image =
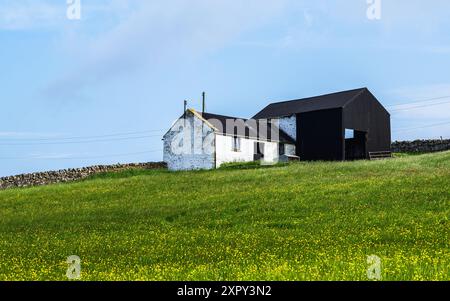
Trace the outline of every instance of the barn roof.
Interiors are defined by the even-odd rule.
[[[289,116],[295,114],[314,111],[339,108],[343,108],[348,103],[352,101],[362,94],[363,92],[368,91],[367,88],[361,88],[359,89],[351,90],[302,99],[279,102],[270,104],[252,118],[257,119],[262,119]]]
[[[202,119],[206,120],[215,127],[216,130],[220,131],[221,134],[234,136],[236,133],[236,128],[227,128],[226,124],[227,120],[234,120],[232,121],[241,120],[247,123],[248,119],[242,118],[234,117],[208,113],[195,112],[204,118]],[[271,140],[271,129],[275,130],[279,130],[279,142],[286,143],[295,144],[295,140],[294,140],[282,130],[278,128],[274,125],[268,125],[267,133],[262,132],[258,133],[258,128],[260,128],[260,123],[261,122],[257,121],[256,128],[251,126],[246,126],[245,131],[245,136],[248,137],[254,138],[258,137],[263,140]]]

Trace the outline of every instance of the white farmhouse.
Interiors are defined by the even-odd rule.
[[[300,99],[271,103],[249,120],[207,113],[200,113],[194,110],[187,110],[181,118],[177,120],[164,137],[164,160],[172,170],[211,169],[219,167],[224,163],[233,162],[246,162],[260,160],[264,163],[274,163],[280,160],[300,159],[304,161],[338,161],[387,158],[391,156],[391,125],[390,114],[367,88],[356,89]]]
[[[250,120],[208,113],[201,113],[189,108],[172,126],[164,136],[164,161],[168,166],[169,170],[181,170],[212,169],[220,167],[223,163],[238,162],[249,162],[259,160],[266,164],[277,163],[281,156],[296,156],[295,139],[278,128],[278,120]],[[286,124],[282,125],[288,128]]]

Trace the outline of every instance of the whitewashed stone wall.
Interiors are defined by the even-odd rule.
[[[264,142],[264,156],[263,163],[271,164],[273,163],[277,163],[279,159],[279,143],[275,142]]]
[[[283,117],[279,119],[279,128],[282,130],[293,139],[296,141],[297,139],[296,116],[297,115],[293,115],[288,117]]]
[[[163,160],[167,165],[169,170],[175,171],[182,170],[214,169],[216,167],[215,160],[215,135],[212,128],[191,113],[187,113],[186,120],[179,119],[164,137],[164,145]]]
[[[174,171],[183,170],[210,169],[219,168],[223,163],[240,162],[250,162],[254,160],[255,148],[255,139],[240,138],[240,151],[233,151],[233,137],[215,133],[213,128],[192,113],[188,112],[185,119],[179,119],[172,127],[164,137],[164,148],[163,159],[169,169]],[[279,146],[278,142],[272,142],[258,141],[264,144],[264,162],[269,164],[278,162],[279,156]],[[293,118],[289,118],[284,123],[291,134],[295,132],[295,115]],[[295,145],[286,144],[285,153],[291,155],[295,155]],[[292,128],[292,123],[294,126],[294,131]]]
[[[240,162],[252,162],[254,159],[254,155],[256,152],[255,147],[255,143],[258,140],[241,138],[241,148],[239,152],[234,152],[232,146],[233,141],[233,137],[229,136],[220,135],[216,135],[216,157],[217,167],[220,167],[223,163]],[[266,142],[258,141],[264,144],[264,160],[267,163],[276,163],[279,158],[279,146],[277,142]],[[286,154],[295,154],[295,145],[286,145]]]
[[[254,140],[247,139],[241,138],[240,144],[241,148],[239,152],[233,151],[232,147],[233,137],[229,136],[220,135],[216,135],[216,159],[217,167],[220,167],[223,163],[238,162],[249,162],[253,161],[254,157]]]

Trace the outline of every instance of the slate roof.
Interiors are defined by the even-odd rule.
[[[366,88],[361,88],[359,89],[351,90],[302,99],[279,102],[270,104],[252,118],[257,119],[263,119],[290,116],[295,114],[328,109],[343,108],[348,103],[354,100],[364,92],[369,90]]]
[[[274,131],[279,130],[279,139],[274,139],[274,141],[278,141],[284,143],[295,144],[295,140],[293,139],[282,130],[277,128],[275,125],[268,125],[267,131],[262,131],[258,134],[258,127],[260,130],[260,122],[256,120],[256,126],[245,126],[245,137],[255,138],[255,140],[258,136],[260,140],[272,140],[271,134],[272,126]],[[209,113],[202,113],[197,111],[197,113],[219,130],[221,134],[232,136],[241,134],[243,133],[238,133],[236,127],[227,127],[227,120],[234,120],[232,121],[241,120],[247,122],[248,120],[244,118],[233,117]],[[248,123],[251,124],[251,122]]]

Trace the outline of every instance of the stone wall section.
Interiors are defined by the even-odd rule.
[[[391,148],[393,152],[399,152],[422,153],[426,153],[443,151],[450,150],[450,139],[444,139],[442,140],[427,140],[405,141],[397,141],[393,142]]]
[[[128,164],[106,165],[100,165],[82,168],[70,169],[55,171],[44,172],[25,174],[0,178],[0,190],[9,188],[20,187],[26,187],[46,185],[50,184],[70,182],[84,179],[96,174],[107,172],[114,172],[132,169],[161,169],[166,168],[166,164],[162,162],[151,162],[147,163]]]

